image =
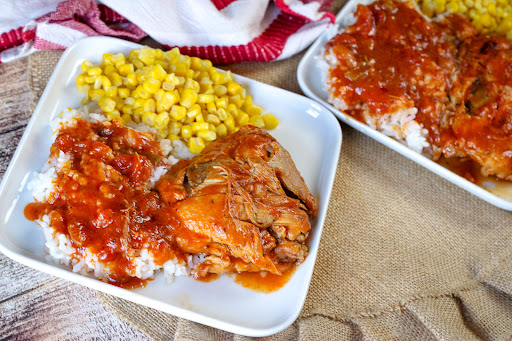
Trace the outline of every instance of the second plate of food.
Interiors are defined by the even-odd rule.
[[[506,75],[506,54],[498,51],[510,51],[511,43],[504,38],[486,37],[477,34],[469,22],[457,17],[448,19],[440,25],[425,18],[413,2],[385,1],[350,0],[336,17],[336,24],[313,44],[302,59],[297,72],[299,84],[305,94],[328,107],[338,119],[457,185],[492,204],[507,210],[512,210],[512,158],[506,116],[512,104],[506,95],[507,83]],[[462,43],[456,46],[452,39],[455,35]],[[346,31],[349,26],[349,31],[333,40],[335,36]]]
[[[140,45],[112,38],[96,37],[82,40],[66,50],[56,68],[29,123],[2,181],[0,212],[4,218],[0,226],[0,251],[20,263],[113,295],[197,322],[243,335],[264,336],[278,332],[292,324],[302,309],[311,279],[335,174],[341,143],[340,125],[326,108],[305,97],[236,75],[227,92],[240,94],[242,86],[256,103],[279,119],[279,126],[267,134],[254,128],[240,130],[240,143],[230,140],[197,163],[180,163],[182,169],[170,173],[183,174],[158,187],[161,195],[174,203],[192,195],[190,207],[181,206],[181,213],[167,211],[168,218],[189,231],[176,239],[169,239],[161,225],[156,229],[143,225],[150,220],[156,225],[164,215],[149,217],[163,205],[155,189],[148,191],[148,179],[176,160],[163,154],[171,144],[154,142],[153,137],[104,121],[105,117],[84,114],[89,121],[66,121],[66,117],[75,113],[67,108],[80,108],[83,95],[77,91],[76,78],[85,70],[79,81],[88,84],[89,94],[111,116],[130,115],[137,106],[128,93],[138,92],[137,98],[150,98],[154,92],[156,101],[144,101],[143,122],[150,123],[170,138],[193,134],[181,125],[168,126],[169,115],[179,121],[197,115],[185,101],[203,103],[203,111],[211,101],[212,93],[226,94],[226,86],[213,89],[212,82],[185,82],[185,75],[207,72],[221,84],[227,82],[216,78],[229,76],[211,68],[211,64],[194,59],[194,67],[180,66],[171,69],[168,62],[176,58],[188,64],[189,59],[174,51],[163,57],[139,54],[137,59],[142,73],[152,72],[151,77],[132,78],[133,66],[123,63],[133,49],[140,49]],[[212,254],[223,255],[203,268],[206,272],[220,266],[233,271],[251,268],[251,256],[241,256],[240,251],[248,246],[259,266],[279,273],[273,266],[295,260],[296,255],[306,256],[305,245],[310,255],[281,283],[267,283],[281,289],[267,293],[247,288],[237,283],[238,279],[228,276],[209,282],[178,275],[191,261],[200,263],[202,259],[183,258],[185,263],[169,264],[169,269],[154,266],[162,261],[148,259],[148,251],[140,249],[130,266],[118,268],[127,273],[157,274],[142,287],[140,281],[125,282],[124,286],[136,285],[136,289],[127,289],[107,283],[119,281],[119,273],[110,268],[112,260],[127,249],[127,233],[130,237],[130,248],[146,237],[169,252],[168,245],[188,241],[187,252],[195,254],[194,246],[204,251],[212,247]],[[315,209],[310,196],[302,205],[296,198],[307,198],[309,191],[296,191],[297,197],[284,191],[280,186],[298,189],[303,183],[300,176],[286,179],[295,171],[289,160],[290,156],[318,204],[318,214],[308,222],[305,208]],[[283,204],[291,214],[270,232],[263,228],[269,217],[258,213],[275,209]],[[225,112],[217,112],[216,117],[207,118],[220,135],[232,129]],[[119,226],[116,236],[105,236],[106,244],[95,245],[88,240],[108,226]],[[304,227],[311,225],[311,233],[286,234],[286,223],[290,219]],[[243,236],[242,244],[230,239],[227,228],[237,231],[248,223],[252,234]],[[194,140],[193,150],[199,152],[205,139],[214,138],[207,123],[201,138]],[[130,183],[131,204],[121,210],[123,200],[115,200]],[[205,223],[213,225],[212,243],[205,243],[205,235],[199,231]],[[231,195],[224,214],[214,202],[225,194]],[[275,264],[265,253],[275,248],[276,240],[282,247]],[[184,88],[204,87],[209,94],[197,98]],[[111,53],[99,68],[81,64],[86,60],[99,66],[104,53]],[[235,224],[227,227],[217,223],[230,217],[237,217]],[[161,130],[154,111],[166,112]],[[121,113],[115,109],[120,96],[127,106]],[[170,285],[164,277],[164,271],[177,275]],[[259,109],[248,104],[245,97],[246,109],[252,108],[251,117],[259,114]],[[55,191],[66,191],[57,195],[47,192],[53,182]],[[111,82],[133,86],[115,88]],[[173,110],[174,96],[182,98]],[[221,185],[230,179],[238,179],[229,186]],[[28,219],[36,220],[42,215],[40,226]],[[63,124],[50,125],[58,117]],[[280,243],[291,238],[298,243]],[[31,205],[36,197],[42,205]],[[52,213],[43,217],[40,209]],[[144,64],[155,66],[150,70],[144,68]],[[156,95],[159,86],[166,90]],[[219,118],[226,123],[221,130]],[[254,211],[246,211],[250,202]],[[224,257],[230,249],[233,257]],[[97,77],[103,72],[111,77]],[[253,244],[261,238],[267,242]],[[249,150],[257,151],[251,158]],[[233,243],[221,245],[220,240]],[[272,198],[274,204],[264,203]],[[134,216],[132,210],[142,211]],[[53,161],[48,165],[50,153]]]

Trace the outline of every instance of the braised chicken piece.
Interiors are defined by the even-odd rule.
[[[167,208],[170,228],[177,244],[183,251],[194,254],[198,253],[206,255],[205,260],[196,269],[195,277],[203,277],[208,273],[218,273],[250,271],[267,271],[274,274],[280,274],[295,263],[301,263],[309,253],[305,243],[311,228],[309,217],[315,217],[317,212],[316,198],[310,193],[287,151],[269,134],[254,126],[246,126],[230,136],[209,145],[201,154],[190,160],[181,160],[157,183],[157,189]]]

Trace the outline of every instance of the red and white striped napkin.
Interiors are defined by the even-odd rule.
[[[332,0],[172,0],[165,1],[153,0],[126,1],[122,0],[103,0],[100,5],[93,0],[38,0],[0,0],[0,62],[6,62],[25,56],[38,50],[53,49],[64,49],[80,39],[89,36],[107,35],[137,41],[148,35],[168,48],[178,46],[182,53],[209,59],[216,64],[249,61],[269,61],[287,58],[305,48],[334,21],[334,15],[329,12]]]

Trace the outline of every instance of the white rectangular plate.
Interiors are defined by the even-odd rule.
[[[512,210],[512,183],[504,181],[499,181],[489,177],[482,179],[480,186],[469,181],[423,155],[415,152],[399,142],[373,129],[334,107],[327,101],[328,95],[322,75],[323,71],[319,65],[318,61],[322,54],[324,47],[332,35],[332,31],[327,31],[322,34],[308,50],[300,62],[297,73],[298,81],[303,92],[309,97],[318,101],[330,109],[336,117],[345,123],[385,145],[395,151],[405,156],[444,178],[486,201],[496,206],[506,210]],[[336,17],[336,25],[341,28],[344,28],[349,18],[352,17],[360,3],[365,4],[371,3],[374,1],[362,0],[349,0]]]
[[[173,284],[166,284],[162,274],[157,274],[156,279],[149,282],[145,288],[126,290],[89,277],[78,275],[65,266],[59,266],[49,260],[44,250],[44,238],[42,228],[24,217],[23,209],[33,199],[26,186],[35,173],[40,170],[48,160],[51,140],[50,121],[64,109],[79,107],[82,95],[76,90],[75,79],[80,72],[80,65],[85,59],[98,64],[103,53],[127,53],[140,45],[112,38],[96,37],[82,40],[66,50],[52,75],[5,174],[0,189],[0,216],[4,217],[0,224],[0,251],[16,261],[45,272],[92,288],[187,319],[235,333],[252,336],[263,336],[277,333],[292,324],[300,313],[306,297],[316,258],[321,234],[332,188],[341,145],[341,130],[338,122],[326,108],[307,98],[278,88],[239,76],[235,76],[236,80],[247,89],[254,101],[280,119],[278,128],[270,132],[291,154],[306,183],[319,202],[318,217],[312,221],[312,232],[309,242],[309,256],[298,268],[287,285],[275,293],[265,294],[247,289],[233,282],[230,277],[224,276],[213,282],[205,283],[189,278],[177,277]]]

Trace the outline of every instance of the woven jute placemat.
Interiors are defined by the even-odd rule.
[[[304,308],[296,322],[283,332],[264,338],[270,340],[412,340],[510,340],[512,332],[512,215],[481,200],[369,138],[342,124],[343,142],[333,190],[312,281]],[[200,340],[244,340],[249,338],[221,331],[179,318],[102,293],[97,293],[107,307],[155,339]],[[300,92],[296,79],[296,68],[302,56],[298,55],[285,61],[264,64],[250,63],[228,66],[232,71],[292,91]],[[29,57],[29,82],[36,103],[61,53],[53,51],[43,51]]]

